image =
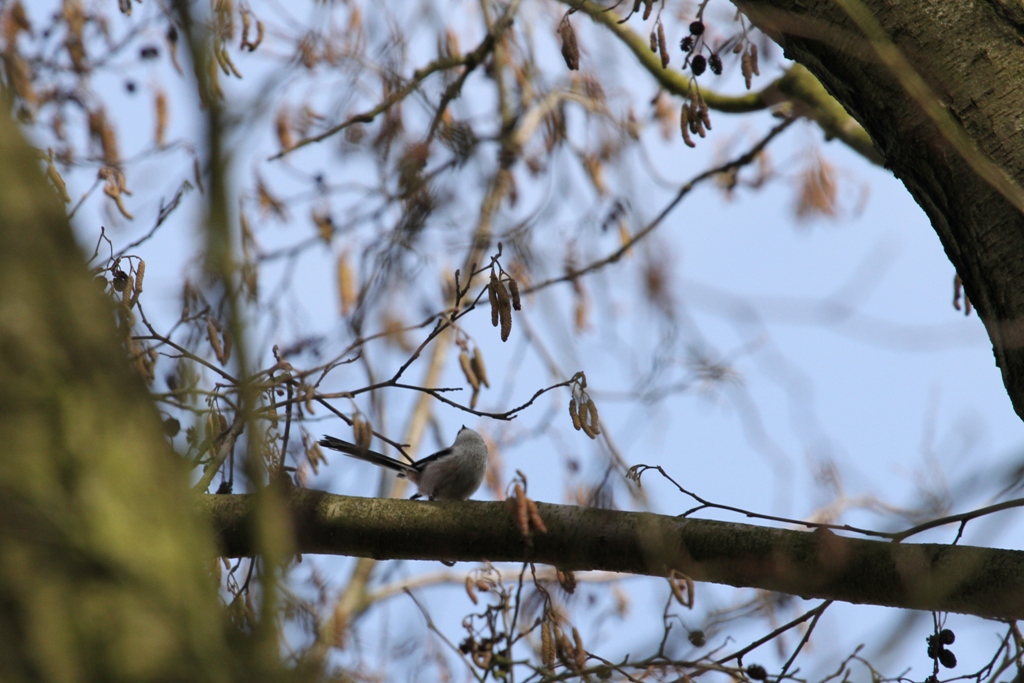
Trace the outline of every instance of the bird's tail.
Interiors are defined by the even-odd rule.
[[[326,435],[319,442],[320,446],[340,452],[350,457],[394,470],[404,474],[416,473],[417,471],[413,466],[379,453],[331,436]]]

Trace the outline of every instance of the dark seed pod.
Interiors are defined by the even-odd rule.
[[[690,34],[694,36],[699,36],[703,34],[705,30],[704,22],[698,20],[693,22],[689,26]]]
[[[163,430],[165,434],[170,437],[176,436],[180,431],[181,426],[179,421],[173,417],[169,417],[163,421]]]
[[[693,630],[688,633],[688,639],[691,644],[697,647],[703,647],[706,643],[706,638],[705,633],[701,630]]]
[[[749,677],[754,680],[766,680],[768,676],[767,672],[764,667],[758,664],[752,664],[746,667],[746,672]]]
[[[684,52],[689,52],[693,48],[694,44],[694,38],[691,36],[686,36],[681,40],[680,45],[680,49]]]
[[[949,629],[943,629],[938,635],[939,642],[945,645],[949,645],[955,643],[955,635],[953,631]]]
[[[112,285],[115,290],[122,293],[126,288],[129,280],[128,276],[125,272],[118,269],[114,271]]]
[[[717,54],[712,54],[708,59],[708,63],[709,67],[713,74],[717,75],[721,75],[723,68],[722,62],[720,58]]]
[[[954,654],[950,650],[942,649],[939,653],[939,661],[945,668],[954,668],[957,664],[957,660]]]
[[[694,76],[698,76],[705,72],[707,65],[707,59],[702,55],[695,55],[691,61],[691,69]]]

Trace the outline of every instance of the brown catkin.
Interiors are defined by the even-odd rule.
[[[698,109],[702,122],[707,130],[712,130],[710,119],[708,106],[702,95],[699,94]]]
[[[135,303],[133,298],[134,290],[134,277],[129,276],[122,292],[122,303],[130,310]]]
[[[490,385],[482,353],[478,347],[474,347],[473,354],[471,358],[471,367],[474,373],[484,387],[490,388]]]
[[[562,41],[561,53],[569,70],[578,70],[580,54],[575,33],[566,15],[559,26],[558,31]]]
[[[358,414],[354,417],[352,426],[353,430],[353,437],[357,446],[363,448],[367,448],[370,440],[367,436],[367,424],[364,420],[361,415]]]
[[[546,533],[547,529],[539,513],[539,510],[535,502],[531,499],[527,498],[527,505],[531,527],[535,530],[542,533]]]
[[[599,419],[598,412],[596,405],[592,399],[588,399],[585,405],[588,412],[591,429],[597,436],[601,433],[599,425]]]
[[[304,396],[304,407],[309,414],[314,414],[314,409],[313,405],[315,396],[315,391],[314,387],[305,384],[303,388]]]
[[[248,43],[248,36],[251,25],[251,17],[249,13],[241,10],[242,29],[241,48],[245,49]]]
[[[745,82],[746,89],[751,89],[753,71],[752,67],[752,63],[749,50],[744,52],[741,58],[741,69]]]
[[[168,110],[166,94],[162,90],[158,90],[155,96],[155,125],[154,140],[156,148],[162,148],[165,143],[168,118]]]
[[[459,364],[469,385],[473,388],[474,392],[478,391],[480,384],[479,378],[478,378],[473,370],[469,354],[464,350],[459,353]]]
[[[521,301],[519,287],[517,281],[513,278],[509,276],[508,284],[511,294],[513,308],[516,312],[521,310]]]
[[[681,107],[681,115],[680,126],[681,132],[684,142],[687,146],[692,148],[696,146],[690,135],[690,123],[688,106],[685,105]]]
[[[363,440],[361,446],[366,449],[370,448],[373,438],[373,428],[372,424],[368,419],[364,418],[363,420]]]
[[[699,110],[694,100],[689,100],[685,106],[688,110],[688,117],[691,133],[699,133],[701,123],[699,115]]]
[[[139,295],[143,292],[143,280],[145,275],[146,265],[144,260],[140,259],[136,269],[134,288],[134,297],[137,301]]]
[[[575,430],[581,430],[581,421],[579,416],[577,412],[577,406],[575,398],[572,398],[569,403],[569,410],[573,425]]]
[[[555,660],[555,645],[551,625],[546,619],[542,624],[541,628],[542,660],[544,668],[550,671],[554,668]]]
[[[512,323],[512,305],[507,291],[501,281],[496,281],[499,316],[501,327],[501,341],[507,341],[510,334]]]
[[[69,203],[71,199],[67,191],[66,185],[64,181],[53,162],[52,154],[46,158],[46,172],[52,183],[65,203]]]
[[[208,318],[207,321],[207,330],[208,340],[218,359],[222,356],[223,350],[219,334],[215,325],[212,319]]]
[[[357,303],[357,295],[355,277],[350,261],[349,251],[346,249],[340,254],[336,265],[339,296],[340,313],[343,317],[349,315]]]
[[[222,334],[223,342],[223,350],[222,357],[219,359],[222,364],[226,365],[230,358],[232,350],[232,345],[231,336],[226,331]]]
[[[254,42],[250,43],[250,51],[254,51],[262,42],[264,38],[265,32],[265,28],[263,22],[258,19],[256,23],[257,29],[257,34],[256,38]]]
[[[362,421],[361,417],[357,413],[354,417],[351,425],[353,433],[353,438],[356,444],[358,444],[362,436]]]
[[[488,289],[489,298],[491,309],[491,318],[492,326],[497,327],[499,323],[499,307],[497,293],[499,283],[496,275],[492,272]]]
[[[516,483],[514,489],[514,498],[516,506],[516,518],[518,526],[522,536],[526,537],[530,534],[529,517],[526,494],[521,484]]]
[[[688,608],[692,609],[694,602],[694,585],[693,581],[690,577],[675,569],[670,572],[668,579],[673,595],[680,604]]]
[[[674,577],[669,577],[669,583],[671,591],[676,600],[681,604],[685,604],[686,600],[679,582],[674,579]]]
[[[587,421],[581,418],[580,423],[582,431],[591,439],[596,439],[596,435],[589,425]]]
[[[275,120],[275,130],[280,150],[283,151],[289,150],[294,144],[294,138],[292,132],[290,118],[287,108],[282,107],[279,111]]]
[[[657,30],[658,32],[658,44],[660,48],[660,56],[663,69],[669,65],[670,59],[667,41],[665,35],[664,24],[659,21]]]
[[[587,654],[581,637],[577,629],[574,626],[573,630],[575,663],[579,669],[585,668],[587,660]]]
[[[656,32],[652,30],[649,37],[649,41],[650,49],[652,53],[657,53],[659,48],[658,38]]]
[[[557,636],[558,654],[564,665],[574,670],[576,669],[576,662],[574,646],[565,633],[559,630]]]

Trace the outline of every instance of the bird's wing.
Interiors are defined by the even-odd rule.
[[[423,466],[429,463],[437,460],[452,453],[452,448],[448,447],[430,455],[418,460],[414,464],[417,470],[422,471]]]

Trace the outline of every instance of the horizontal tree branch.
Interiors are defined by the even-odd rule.
[[[695,580],[775,591],[811,598],[923,610],[954,612],[1001,619],[1024,619],[1024,551],[932,544],[906,544],[849,538],[826,531],[805,532],[732,523],[559,505],[537,504],[548,531],[524,539],[507,504],[500,502],[429,502],[348,497],[296,488],[286,494],[292,518],[296,553],[418,560],[536,562],[568,570],[603,570],[664,577],[674,568]],[[231,557],[252,555],[253,495],[209,495],[201,498],[201,509],[213,524],[221,554]]]

